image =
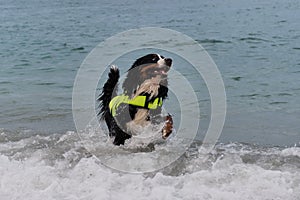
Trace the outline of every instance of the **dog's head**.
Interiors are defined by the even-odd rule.
[[[160,80],[164,82],[162,84],[166,86],[167,84],[167,73],[169,70],[172,64],[172,59],[170,58],[166,58],[158,54],[149,54],[147,55],[142,57],[136,60],[128,71],[127,77],[124,82],[123,85],[123,90],[127,92],[130,95],[140,85],[145,81],[152,78],[156,77],[160,79]]]
[[[171,66],[172,62],[173,61],[169,58],[165,58],[162,56],[158,54],[149,54],[147,55],[142,57],[136,60],[130,70],[135,69],[137,68],[139,71],[141,76],[145,79],[153,77],[157,75],[166,76]]]

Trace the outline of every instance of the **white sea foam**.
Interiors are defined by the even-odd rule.
[[[0,143],[0,200],[23,199],[27,200],[78,199],[84,200],[133,199],[197,199],[230,200],[250,199],[261,200],[280,199],[296,200],[300,197],[300,166],[299,147],[281,149],[277,148],[255,147],[240,144],[218,145],[213,152],[207,155],[198,153],[198,144],[193,145],[179,160],[168,167],[158,172],[140,174],[122,173],[103,166],[98,158],[89,154],[82,146],[75,133],[69,132],[63,135],[43,136],[35,136],[25,139]],[[122,148],[117,147],[106,153],[116,157],[123,153],[122,159],[131,159],[136,152],[124,154]],[[153,151],[166,150],[163,143]],[[138,152],[146,157],[154,152]],[[132,162],[143,162],[143,160],[132,160]]]

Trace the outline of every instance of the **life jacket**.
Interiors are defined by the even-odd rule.
[[[127,104],[141,107],[151,109],[157,109],[158,106],[162,106],[162,98],[156,97],[153,102],[147,102],[147,97],[145,96],[136,96],[135,98],[131,99],[130,100],[129,96],[122,94],[123,95],[116,96],[110,101],[109,106],[110,111],[112,115],[112,116],[116,116],[116,111],[119,106],[123,103]]]

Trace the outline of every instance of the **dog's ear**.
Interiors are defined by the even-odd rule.
[[[140,79],[139,70],[135,68],[136,69],[129,70],[122,86],[124,93],[130,96],[132,96],[132,95],[140,83]]]
[[[143,58],[142,56],[141,58],[137,59],[133,64],[129,70],[127,71],[127,75],[122,86],[124,93],[130,96],[134,93],[134,91],[137,87],[139,84],[139,71],[138,66],[140,66],[142,62]]]

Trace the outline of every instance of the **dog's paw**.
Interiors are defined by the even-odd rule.
[[[173,120],[171,115],[169,113],[165,118],[165,124],[162,130],[162,137],[163,139],[167,139],[170,134],[172,133],[173,129]]]

